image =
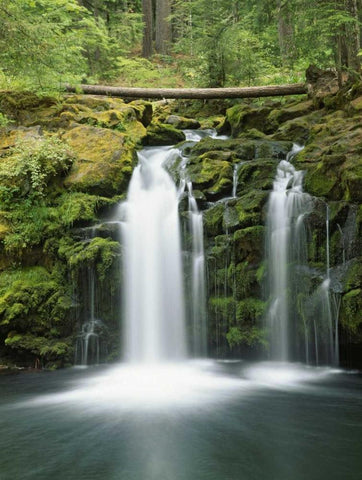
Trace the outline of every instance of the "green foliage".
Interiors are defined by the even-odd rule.
[[[58,252],[60,256],[66,259],[70,268],[76,276],[80,270],[88,266],[92,266],[95,267],[100,281],[104,281],[109,270],[119,255],[120,251],[119,243],[108,238],[95,237],[89,242],[80,242],[74,243],[66,239],[61,239]]]
[[[55,137],[48,138],[29,138],[17,143],[16,146],[10,149],[7,157],[3,159],[0,165],[0,181],[2,185],[0,193],[0,201],[11,207],[13,201],[22,197],[27,197],[32,203],[44,196],[50,180],[57,176],[65,174],[69,169],[73,161],[73,157],[68,147],[61,141]]]
[[[266,332],[262,329],[255,326],[246,326],[244,327],[231,327],[227,333],[226,338],[231,349],[232,348],[241,345],[246,345],[254,347],[259,346],[267,347]]]
[[[5,127],[6,127],[12,123],[12,120],[9,119],[6,114],[4,114],[0,112],[0,128]]]
[[[71,332],[70,314],[71,300],[69,295],[64,286],[56,281],[54,277],[42,267],[33,267],[25,269],[5,271],[0,274],[0,336],[6,337],[5,346],[21,351],[29,353],[48,360],[52,358],[64,358],[71,350],[69,346],[64,340]]]
[[[238,323],[243,323],[247,322],[254,323],[260,321],[265,310],[266,304],[261,299],[249,297],[244,300],[238,302],[236,310],[236,319]]]
[[[97,196],[79,192],[65,192],[56,200],[57,208],[57,214],[62,225],[67,226],[72,226],[75,222],[84,221],[88,222],[96,219],[95,212],[99,206],[109,203],[109,200]]]

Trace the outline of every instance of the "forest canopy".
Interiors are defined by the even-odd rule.
[[[43,89],[56,88],[65,82],[78,83],[95,83],[99,82],[129,86],[227,86],[273,84],[303,80],[304,71],[310,63],[322,68],[336,68],[340,75],[356,76],[360,73],[362,0],[232,0],[99,0],[0,0],[0,88],[30,88]]]

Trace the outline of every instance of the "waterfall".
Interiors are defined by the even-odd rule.
[[[329,207],[326,208],[326,247],[325,272],[320,274],[321,282],[315,286],[315,272],[310,272],[307,265],[307,240],[304,222],[306,215],[311,212],[312,198],[304,192],[302,186],[303,172],[297,171],[289,161],[301,148],[295,145],[286,160],[282,160],[277,167],[277,172],[268,204],[266,250],[268,269],[268,282],[269,304],[266,317],[269,334],[271,359],[280,361],[303,360],[307,363],[324,364],[338,364],[338,317],[339,305],[337,295],[331,292],[330,243],[329,232],[330,226]]]
[[[86,290],[88,293],[88,305],[89,309],[86,313],[86,317],[82,324],[80,333],[77,335],[75,349],[75,364],[78,365],[86,366],[90,364],[99,364],[100,360],[100,349],[99,326],[103,323],[95,318],[96,294],[95,296],[96,285],[94,267],[90,266],[87,269],[86,276],[88,285]],[[96,229],[92,227],[89,232],[90,234],[87,241],[95,237]]]
[[[202,214],[199,210],[195,199],[193,195],[191,182],[187,182],[190,222],[190,229],[192,236],[192,272],[191,281],[192,313],[193,337],[193,353],[195,357],[206,356],[207,350],[207,330],[206,299],[205,276],[205,262],[203,232],[203,223]]]
[[[294,259],[292,245],[296,241],[295,245],[301,245],[300,237],[302,233],[301,220],[307,209],[309,196],[302,193],[302,183],[303,173],[296,170],[289,162],[290,156],[298,152],[302,148],[295,145],[289,157],[278,164],[276,176],[273,185],[273,190],[270,194],[267,217],[267,255],[269,278],[270,305],[266,315],[270,334],[271,354],[272,359],[286,361],[290,359],[290,341],[292,334],[290,320],[292,313],[290,302],[291,291],[290,286],[291,274],[289,266]]]
[[[164,168],[164,164],[173,152],[166,148],[149,148],[139,153],[139,164],[135,169],[130,183],[127,200],[120,210],[125,216],[122,228],[124,251],[124,348],[126,360],[136,362],[156,362],[168,360],[178,360],[186,357],[186,349],[184,299],[182,271],[180,230],[178,212],[178,195],[174,182]]]

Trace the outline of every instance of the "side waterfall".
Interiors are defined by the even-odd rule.
[[[266,314],[266,319],[269,332],[270,350],[270,359],[281,361],[301,360],[309,363],[338,364],[338,312],[331,305],[329,252],[329,210],[326,211],[326,272],[320,276],[319,285],[313,286],[315,282],[309,272],[307,264],[307,238],[304,218],[313,210],[313,198],[304,192],[302,187],[303,171],[297,171],[289,161],[302,147],[294,145],[286,160],[282,160],[277,167],[277,172],[268,204],[266,251],[268,278],[269,307]]]

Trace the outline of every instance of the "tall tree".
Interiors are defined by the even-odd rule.
[[[171,5],[170,0],[156,0],[155,15],[155,48],[157,52],[161,54],[165,54],[169,53],[172,39],[171,20]]]
[[[278,28],[279,44],[282,61],[284,65],[292,65],[294,60],[295,52],[294,38],[293,25],[293,11],[292,13],[290,2],[286,0],[278,0]]]
[[[350,70],[352,77],[358,75],[361,67],[359,54],[360,46],[360,37],[358,21],[358,9],[357,0],[346,0],[346,7],[347,13],[350,17],[350,21],[346,23],[346,36],[347,58],[347,65]]]
[[[153,15],[152,0],[142,0],[142,8],[144,28],[143,29],[143,34],[142,53],[143,57],[148,58],[152,55],[153,50],[152,46],[153,34]]]

